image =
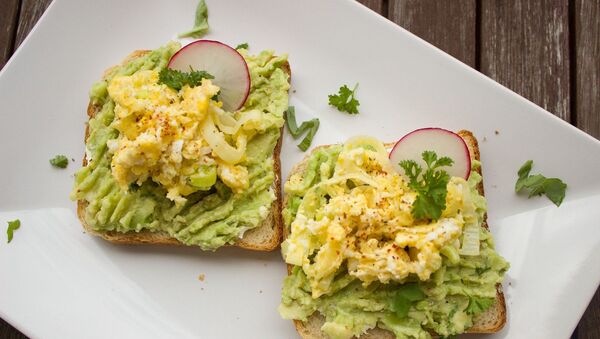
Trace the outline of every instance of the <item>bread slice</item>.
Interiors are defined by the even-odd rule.
[[[269,214],[263,222],[255,228],[244,233],[243,237],[233,244],[233,246],[256,251],[271,251],[278,247],[281,241],[283,225],[281,217],[281,173],[280,154],[283,138],[280,137],[272,156],[274,163],[274,181],[272,187],[275,193],[276,198],[272,204]],[[99,231],[95,230],[86,222],[84,217],[87,204],[86,200],[77,200],[77,214],[85,230],[89,233],[103,238],[111,242],[119,244],[150,244],[173,245],[185,245],[165,232],[161,231],[157,232],[148,231],[132,232],[125,233],[113,231]],[[137,50],[124,59],[122,65],[150,52],[146,50]],[[88,106],[87,113],[90,119],[99,111],[101,107],[95,105],[90,101]],[[287,62],[280,67],[289,75],[291,81],[291,71],[289,63]],[[89,135],[89,127],[86,126],[85,139],[86,143]],[[103,77],[107,75],[115,66],[106,70]],[[84,167],[87,163],[86,156],[84,154],[83,163]]]
[[[494,333],[500,331],[506,322],[506,310],[505,299],[502,290],[502,285],[498,283],[497,288],[496,303],[485,312],[475,317],[473,326],[466,333]],[[294,320],[295,328],[303,339],[319,339],[326,337],[320,330],[326,319],[316,311],[307,321]],[[477,140],[470,131],[462,130],[457,133],[465,140],[469,149],[472,160],[480,160],[480,153]],[[377,327],[361,335],[360,339],[379,339],[396,338],[392,332]],[[309,155],[307,155],[304,160],[296,165],[292,170],[290,176],[294,174],[303,172],[308,164]],[[479,194],[484,195],[483,180],[478,187]],[[482,226],[489,230],[487,222],[487,215],[486,213]],[[288,236],[289,232],[288,227],[284,227],[284,238]],[[393,147],[394,143],[389,143],[385,145],[388,148]],[[287,206],[287,198],[286,196],[282,206]],[[288,273],[291,273],[292,265],[288,265]],[[327,145],[317,147],[313,151],[323,147],[329,147]],[[481,175],[481,168],[477,168],[477,172]]]

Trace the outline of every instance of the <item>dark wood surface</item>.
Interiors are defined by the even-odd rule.
[[[572,124],[600,139],[600,0],[358,0],[370,8],[476,69]],[[0,0],[0,69],[25,38],[49,4],[51,0]],[[598,290],[573,335],[571,339],[600,339],[600,294]],[[0,318],[0,338],[17,339],[27,338]]]
[[[523,94],[532,101],[565,120],[570,122],[570,91],[568,2],[560,0],[544,0],[540,1],[524,0],[501,1],[482,1],[481,6],[481,58],[480,71],[518,93]]]
[[[574,39],[572,51],[574,59],[573,66],[575,94],[573,96],[575,111],[574,117],[578,127],[600,139],[600,0],[576,0],[574,5],[571,26],[575,32],[570,34]],[[596,308],[596,319],[600,319],[600,308]],[[596,321],[596,328],[600,328],[600,324]],[[600,298],[597,294],[596,301]],[[600,333],[598,329],[596,333]]]
[[[14,49],[14,42],[16,31],[16,27],[18,23],[19,1],[17,0],[2,0],[0,3],[0,69],[3,68],[6,62],[11,55]]]
[[[477,40],[476,31],[477,5],[475,0],[428,1],[414,0],[390,0],[388,18],[418,36],[435,45],[471,67],[477,67]]]

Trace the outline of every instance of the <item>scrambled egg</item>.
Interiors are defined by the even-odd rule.
[[[386,283],[393,281],[403,282],[410,274],[426,281],[442,265],[440,250],[445,246],[459,247],[459,238],[466,223],[461,212],[464,208],[464,196],[469,194],[467,182],[460,178],[452,178],[448,186],[447,207],[440,219],[430,223],[412,220],[411,209],[417,193],[410,189],[402,176],[393,169],[382,144],[375,139],[362,137],[352,140],[345,144],[337,160],[333,175],[308,189],[291,224],[291,234],[281,247],[286,263],[301,266],[309,279],[314,299],[329,292],[334,276],[345,263],[349,274],[361,280],[366,285],[375,281]],[[295,173],[286,185],[286,191],[293,191],[302,185],[303,177]]]
[[[217,178],[201,173],[207,169],[215,171],[220,179],[236,193],[248,187],[248,170],[243,166],[237,164],[243,160],[246,141],[253,132],[243,128],[233,113],[224,112],[221,108],[221,103],[211,99],[219,92],[219,87],[204,79],[201,85],[191,88],[185,85],[179,92],[159,83],[159,72],[152,70],[138,71],[130,76],[116,76],[108,85],[108,93],[115,103],[115,118],[111,126],[120,132],[119,138],[108,142],[109,151],[113,153],[111,166],[113,175],[118,184],[125,189],[134,182],[140,185],[149,178],[167,190],[167,198],[181,204],[187,200],[183,197],[196,191],[209,189]],[[204,177],[203,185],[195,184],[194,177]],[[220,124],[227,133],[219,129]],[[230,145],[230,141],[235,143],[236,147]]]

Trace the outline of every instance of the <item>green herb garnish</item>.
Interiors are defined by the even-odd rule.
[[[481,313],[485,311],[494,304],[495,300],[495,298],[491,298],[479,297],[470,296],[469,299],[469,303],[465,311],[469,314],[477,314]]]
[[[178,91],[186,85],[193,87],[200,85],[203,79],[215,79],[212,75],[205,71],[198,71],[192,70],[189,72],[183,72],[173,69],[165,68],[160,71],[159,76],[159,83],[164,84],[173,89]]]
[[[300,144],[296,145],[303,151],[306,151],[310,146],[315,135],[318,129],[320,124],[318,118],[303,122],[298,128],[296,121],[295,114],[295,110],[293,106],[290,106],[286,112],[286,123],[289,131],[293,138],[296,139],[298,138],[307,131],[308,132]]]
[[[211,98],[211,100],[216,101],[220,101],[219,95],[221,94],[220,91],[221,92],[219,88],[219,91],[218,90],[217,94],[213,95]]]
[[[49,160],[50,164],[55,167],[64,168],[66,168],[68,165],[68,159],[66,156],[62,155],[56,155],[55,157]]]
[[[236,50],[241,49],[248,49],[249,47],[248,43],[240,43],[242,44],[238,44],[235,48]]]
[[[524,189],[529,190],[529,194],[528,197],[539,196],[543,194],[557,206],[560,206],[564,199],[567,186],[561,179],[555,178],[547,178],[541,174],[529,175],[533,165],[533,160],[527,160],[521,167],[518,172],[518,179],[515,185],[515,191],[518,193]]]
[[[421,166],[412,160],[402,160],[399,164],[404,170],[406,175],[410,180],[408,186],[416,191],[418,195],[412,207],[412,214],[415,219],[427,219],[438,220],[446,206],[447,185],[450,179],[449,174],[443,170],[437,169],[444,166],[452,166],[453,160],[448,157],[443,157],[439,158],[435,152],[431,151],[424,151],[421,156],[427,165],[427,169],[423,172]],[[422,172],[421,179],[418,178]]]
[[[209,29],[208,18],[208,9],[206,4],[204,0],[200,0],[197,6],[195,14],[195,20],[194,27],[189,31],[179,34],[178,38],[184,38],[188,37],[195,38],[200,38],[207,33]]]
[[[391,301],[391,310],[395,313],[397,317],[402,318],[406,317],[408,314],[412,303],[418,301],[425,299],[425,295],[417,284],[407,284],[399,287]]]
[[[8,221],[7,236],[7,243],[9,243],[12,241],[13,237],[13,232],[18,229],[20,228],[20,220],[18,219],[12,221]]]
[[[329,100],[329,105],[336,107],[339,111],[344,112],[351,114],[359,114],[358,107],[360,105],[359,101],[355,97],[355,93],[358,86],[358,82],[351,91],[345,84],[340,88],[337,95],[333,94],[328,96]]]

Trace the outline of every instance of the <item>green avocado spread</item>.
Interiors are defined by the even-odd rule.
[[[315,313],[319,313],[326,319],[321,331],[330,338],[346,338],[357,337],[376,326],[391,331],[398,338],[431,338],[431,332],[446,337],[465,332],[477,321],[477,317],[496,303],[497,284],[501,282],[509,264],[495,251],[492,236],[488,230],[481,226],[481,220],[479,226],[480,251],[478,255],[462,255],[457,248],[448,245],[441,250],[442,266],[432,274],[428,280],[423,281],[411,275],[402,282],[392,281],[385,283],[376,281],[366,284],[347,273],[347,266],[341,265],[325,294],[314,297],[309,279],[301,266],[294,265],[290,274],[284,280],[279,311],[283,318],[305,321]],[[319,149],[311,155],[302,174],[302,180],[286,187],[288,198],[283,214],[285,227],[289,227],[296,218],[301,203],[310,187],[331,178],[342,147],[334,146]],[[477,207],[477,212],[482,220],[486,208],[485,200],[475,188],[482,179],[476,171],[472,171],[468,183],[472,200]],[[474,168],[480,165],[474,162]]]
[[[186,196],[185,203],[176,203],[166,197],[167,192],[161,185],[150,179],[140,184],[134,183],[126,189],[118,185],[111,171],[112,155],[106,142],[119,137],[119,132],[114,126],[116,104],[109,94],[109,85],[115,76],[128,76],[144,70],[160,71],[165,68],[172,55],[180,49],[180,44],[174,42],[131,60],[125,64],[111,69],[102,80],[92,86],[89,97],[96,108],[96,113],[89,121],[89,136],[86,141],[86,156],[88,163],[76,173],[72,199],[85,201],[84,221],[96,231],[131,232],[149,231],[165,233],[187,245],[195,245],[207,250],[214,250],[226,244],[231,244],[242,237],[245,231],[257,227],[267,216],[275,197],[273,189],[274,173],[272,154],[280,136],[280,129],[284,122],[283,115],[288,106],[288,75],[281,67],[287,60],[287,56],[275,56],[272,51],[263,51],[257,55],[250,55],[244,50],[240,52],[247,63],[251,78],[250,93],[242,109],[236,113],[242,115],[248,111],[260,111],[259,131],[248,140],[244,157],[240,164],[247,168],[249,186],[241,191],[233,191],[219,179],[215,181],[213,173],[211,185]],[[205,182],[204,178],[194,178]]]

